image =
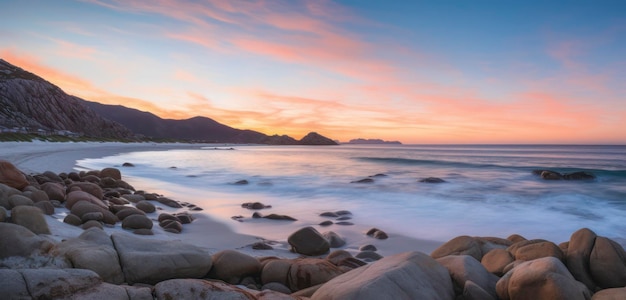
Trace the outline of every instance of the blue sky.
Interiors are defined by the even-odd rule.
[[[299,137],[314,130],[336,139],[379,138],[414,143],[626,143],[626,107],[626,1],[216,1],[139,1],[133,0],[37,1],[25,0],[0,2],[0,57],[36,73],[63,88],[67,92],[90,100],[147,110],[166,118],[187,118],[201,114],[232,126]]]

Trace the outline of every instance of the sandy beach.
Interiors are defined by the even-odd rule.
[[[174,149],[195,149],[208,145],[190,144],[117,143],[60,143],[38,142],[0,142],[0,159],[9,161],[25,173],[41,173],[46,171],[67,172],[85,169],[76,162],[86,158],[96,158],[137,151],[164,151]],[[271,256],[290,258],[300,256],[289,251],[289,246],[287,242],[288,233],[297,230],[298,226],[287,224],[281,225],[278,236],[276,232],[268,232],[267,236],[273,237],[270,242],[274,250],[253,250],[251,244],[267,239],[264,235],[254,236],[236,231],[235,224],[229,224],[217,221],[211,214],[210,209],[199,212],[193,212],[196,219],[193,223],[186,225],[182,234],[174,234],[163,231],[158,225],[154,226],[154,236],[136,236],[140,238],[167,240],[177,240],[206,248],[212,252],[227,249],[234,249],[256,257]],[[346,241],[346,245],[340,248],[355,254],[362,245],[374,244],[381,255],[386,256],[408,251],[418,251],[429,253],[442,244],[442,242],[416,239],[389,232],[389,239],[379,240],[366,236],[363,228],[345,226],[334,230]],[[58,208],[53,216],[46,216],[54,239],[60,240],[79,235],[83,229],[63,223],[63,219],[68,211]],[[161,209],[150,218],[156,219],[157,214],[163,212],[175,213],[183,210],[156,204]],[[137,189],[148,190],[149,187],[141,186],[131,178],[123,178]],[[125,231],[117,224],[115,227],[105,227],[105,231],[110,234],[116,231]],[[193,202],[186,199],[176,199],[177,195],[163,195],[179,201]],[[275,222],[270,220],[262,220],[262,222]],[[125,171],[121,169],[123,177]]]

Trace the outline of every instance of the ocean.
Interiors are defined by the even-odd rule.
[[[350,210],[354,229],[361,230],[376,227],[387,232],[416,238],[443,242],[459,235],[507,237],[515,232],[529,239],[539,238],[559,242],[567,241],[573,232],[583,227],[590,228],[598,234],[622,241],[626,238],[626,146],[562,145],[373,145],[295,146],[219,145],[186,150],[150,151],[128,153],[95,159],[78,160],[79,167],[90,169],[118,167],[135,188],[158,192],[171,198],[196,204],[212,217],[230,225],[235,231],[276,239],[286,239],[284,221],[260,222],[251,218],[252,211],[242,208],[241,203],[258,201],[273,207],[259,212],[283,214],[298,218],[288,228],[317,224],[324,220],[319,214],[327,211]],[[563,173],[582,171],[595,174],[594,180],[545,180],[532,173],[536,169],[548,169]],[[429,177],[443,178],[444,183],[423,183],[418,180]],[[374,179],[372,183],[353,183],[366,178]],[[136,167],[120,167],[125,162],[132,162]],[[233,220],[232,216],[241,216],[241,222]],[[248,184],[233,184],[244,179]]]

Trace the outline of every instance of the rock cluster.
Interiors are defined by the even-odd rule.
[[[121,182],[121,176],[115,168],[81,174],[44,174],[26,176],[5,162],[5,168],[0,169],[0,178],[18,178],[17,182],[5,180],[0,184],[0,286],[3,298],[14,299],[325,299],[626,299],[626,252],[621,245],[586,228],[574,232],[569,241],[557,245],[550,241],[513,235],[507,238],[459,236],[442,245],[429,255],[416,251],[381,257],[373,245],[363,245],[356,257],[344,250],[329,251],[335,247],[341,247],[346,242],[333,231],[320,233],[312,227],[305,227],[293,233],[287,240],[295,252],[308,256],[292,259],[269,257],[255,257],[233,250],[226,250],[211,254],[207,249],[175,241],[160,241],[123,232],[110,235],[96,226],[86,229],[77,237],[57,242],[45,236],[50,233],[44,218],[44,210],[34,204],[46,201],[66,206],[83,226],[92,221],[101,225],[122,220],[122,226],[134,230],[148,230],[143,217],[154,212],[150,202],[163,197],[145,192],[125,192],[134,189]],[[185,213],[178,215],[162,214],[158,220],[161,225],[191,223],[191,214]],[[350,213],[341,211],[322,213],[326,217],[337,218]],[[379,238],[385,233],[373,227],[365,234]],[[28,186],[22,186],[19,179],[27,180]],[[176,202],[180,207],[190,205]]]

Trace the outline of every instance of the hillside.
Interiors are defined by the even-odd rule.
[[[192,142],[268,144],[277,145],[337,145],[333,141],[315,133],[311,133],[300,140],[284,135],[269,136],[256,131],[233,128],[206,117],[195,117],[183,120],[163,119],[151,113],[118,105],[109,105],[88,101],[65,93],[61,89],[38,76],[0,59],[0,132],[8,132],[31,133],[43,135],[57,135],[86,136],[92,138],[158,140],[174,140]]]
[[[0,125],[5,130],[16,130],[46,134],[74,134],[97,138],[128,139],[134,135],[130,130],[115,122],[103,118],[93,111],[85,106],[79,98],[68,95],[59,88],[34,74],[12,65],[0,58]]]

